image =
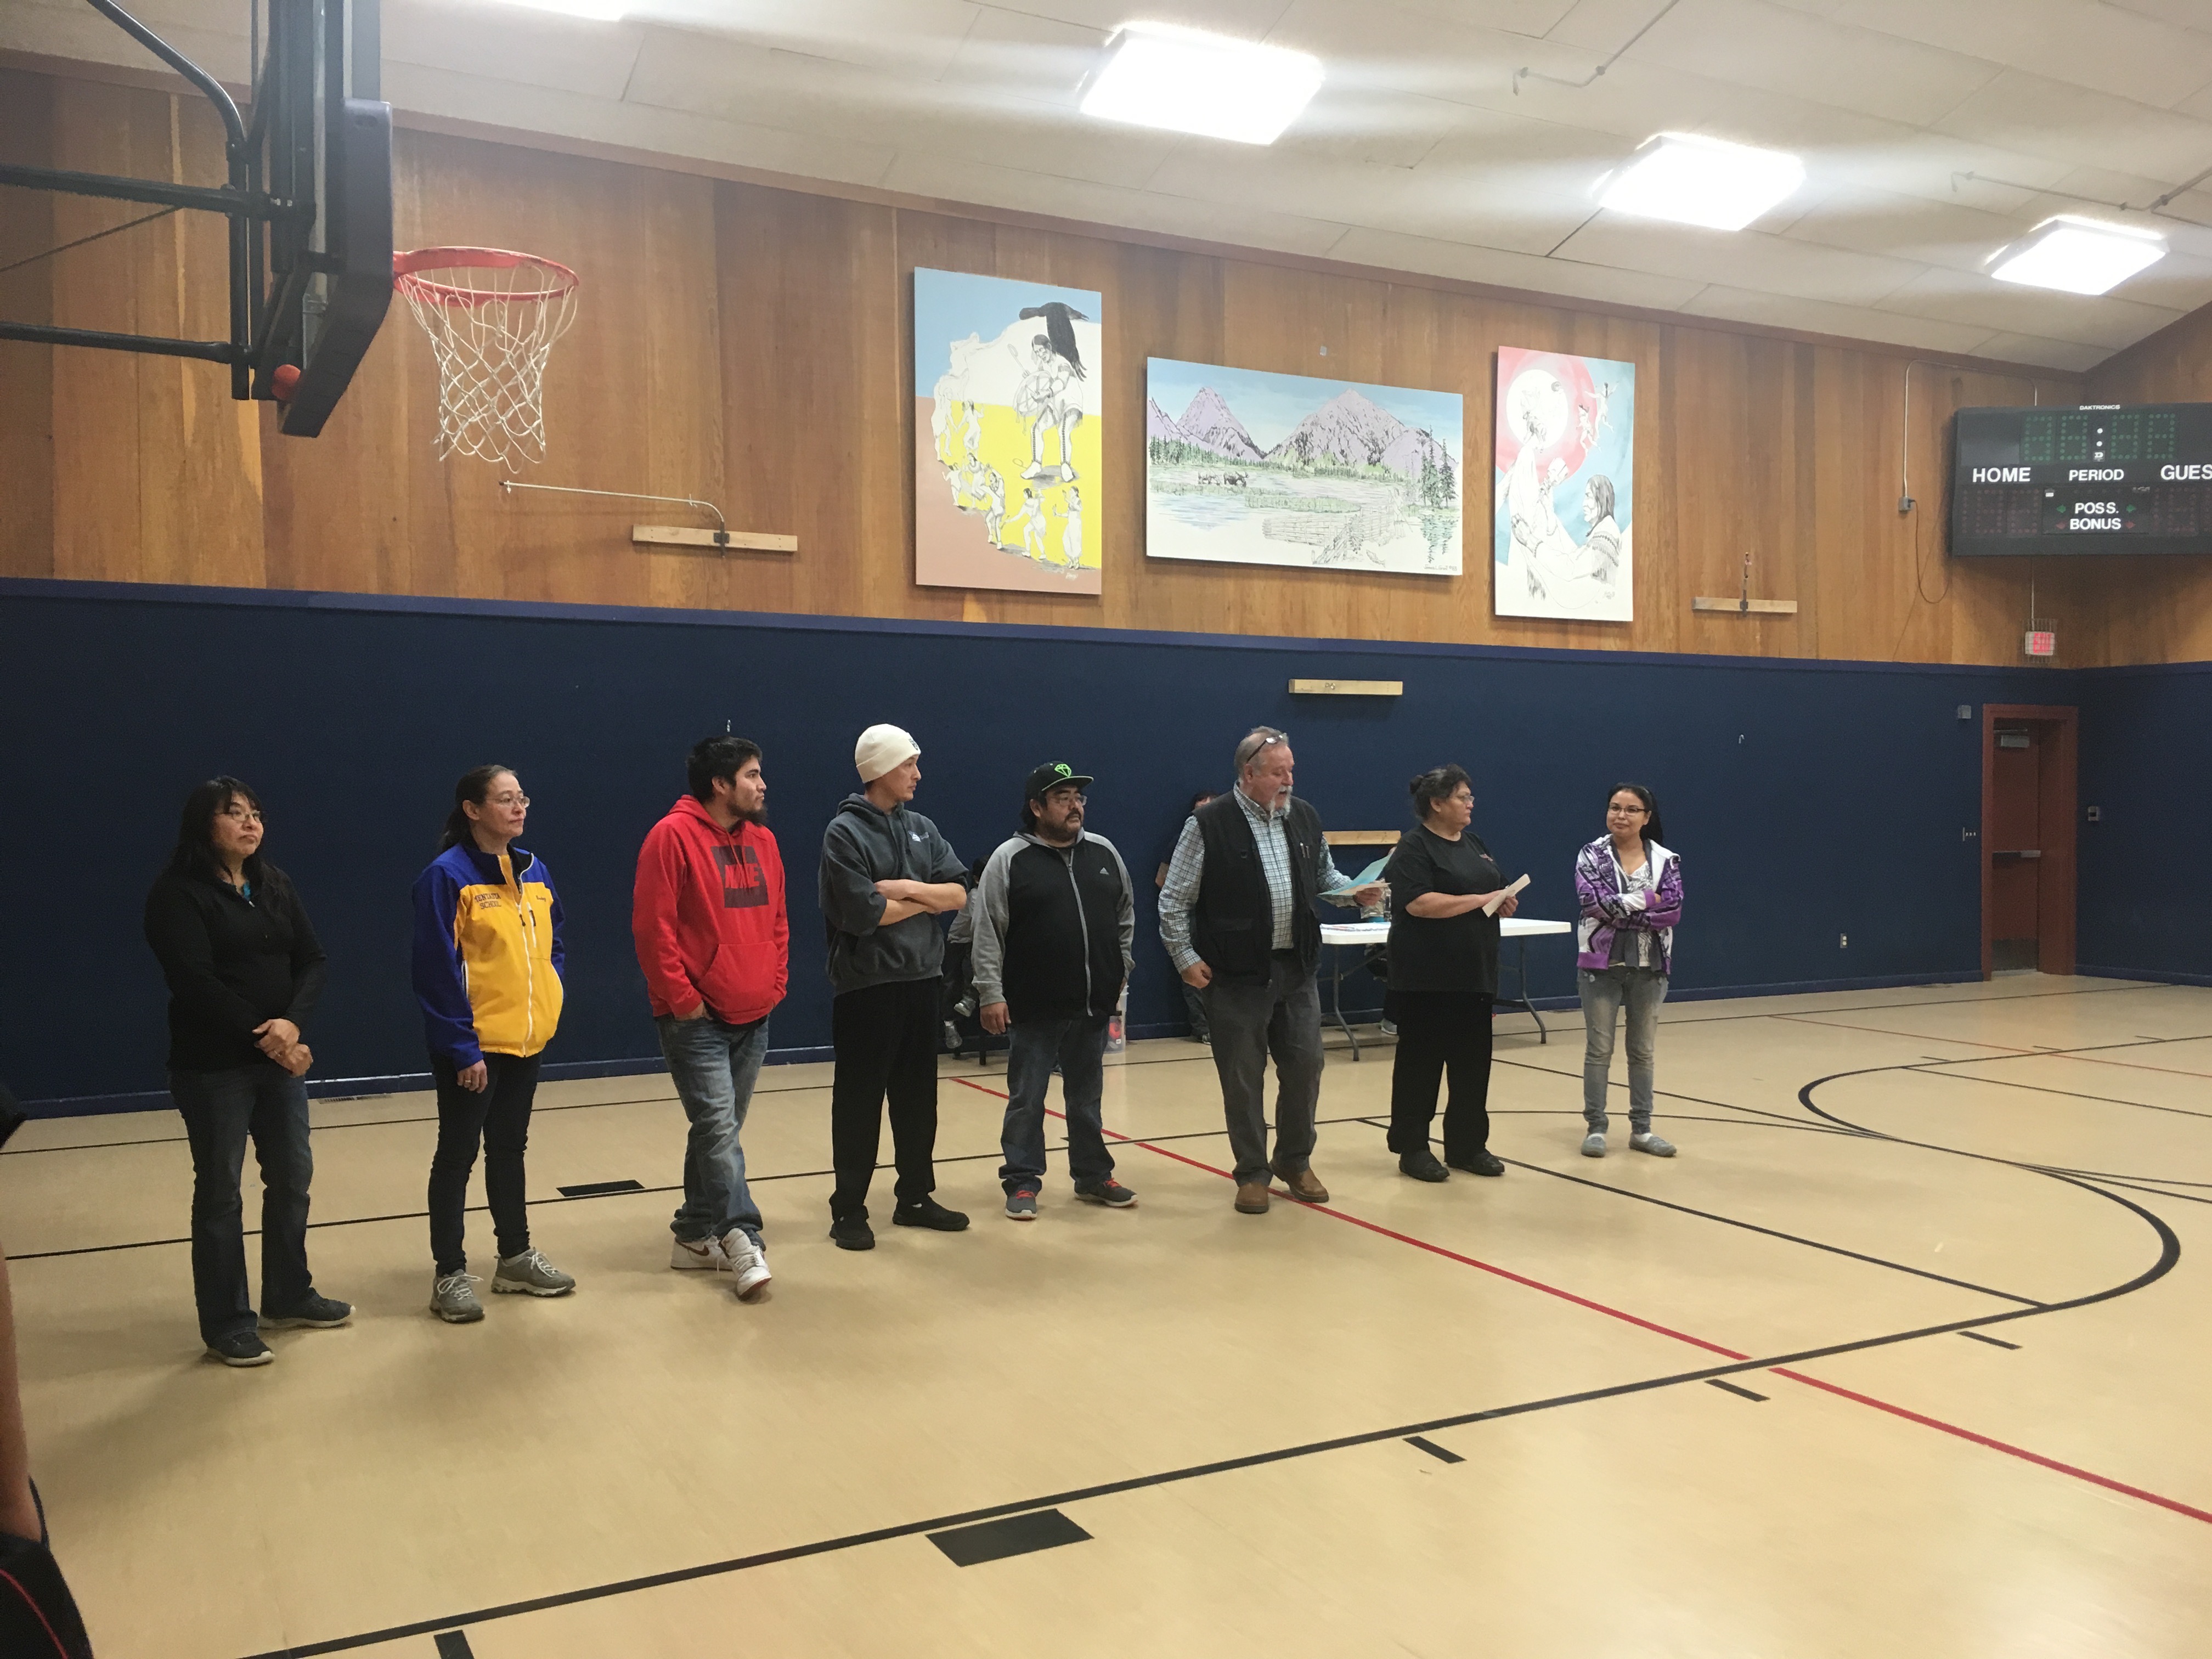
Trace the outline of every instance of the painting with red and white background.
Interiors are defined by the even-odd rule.
[[[1632,619],[1634,364],[1516,348],[1500,348],[1498,359],[1493,591],[1496,615],[1626,623]]]

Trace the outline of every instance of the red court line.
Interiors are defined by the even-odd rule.
[[[1971,1443],[2210,1524],[2212,1513],[2189,1504],[1785,1367],[1771,1367],[1772,1373]],[[1295,1207],[1352,1224],[1601,1314],[1739,1361],[1751,1358],[1747,1355],[1421,1239],[1376,1224],[1329,1206],[1309,1205],[1292,1200]],[[1233,1182],[1234,1173],[1112,1130],[1103,1131],[1108,1137]],[[1003,1101],[1007,1095],[963,1078],[951,1079]],[[1064,1114],[1048,1109],[1048,1115],[1065,1121]]]

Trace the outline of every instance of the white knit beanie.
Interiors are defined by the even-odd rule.
[[[861,733],[855,748],[854,761],[862,784],[872,783],[919,754],[919,746],[908,732],[893,725],[881,724],[872,726]]]

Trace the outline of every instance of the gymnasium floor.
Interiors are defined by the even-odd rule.
[[[1809,1659],[1814,1656],[2192,1656],[2212,1650],[2212,1434],[2202,1248],[2212,1245],[2212,990],[2025,976],[1984,984],[1671,1006],[1661,1044],[1661,1115],[1681,1157],[1578,1157],[1579,1031],[1559,1016],[1548,1046],[1503,1021],[1492,1100],[1504,1179],[1408,1182],[1383,1148],[1389,1055],[1331,1054],[1316,1164],[1334,1205],[1235,1215],[1211,1064],[1188,1042],[1139,1043],[1109,1077],[1107,1112],[1137,1210],[1074,1206],[1058,1166],[1034,1226],[997,1213],[998,1072],[946,1062],[938,1195],[976,1217],[966,1236],[890,1229],[865,1256],[826,1242],[827,1066],[769,1069],[745,1135],[778,1291],[757,1307],[665,1265],[684,1121],[659,1076],[548,1085],[532,1139],[536,1241],[582,1283],[565,1301],[489,1297],[483,1324],[449,1328],[431,1319],[422,1190],[434,1131],[426,1095],[319,1103],[313,1261],[321,1288],[359,1304],[349,1329],[276,1334],[275,1366],[230,1372],[198,1357],[185,1242],[189,1160],[169,1114],[36,1122],[0,1160],[34,1455],[62,1556],[106,1659],[233,1659],[276,1653],[571,1659],[692,1656],[1501,1656],[1507,1659]],[[1084,1539],[962,1566],[929,1535],[1012,1516],[951,1550]],[[645,1193],[564,1200],[556,1186],[627,1179]]]

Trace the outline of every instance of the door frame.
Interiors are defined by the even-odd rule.
[[[2078,826],[2078,707],[1987,703],[1983,706],[1982,784],[1980,837],[1981,973],[1984,981],[1991,977],[1991,912],[1994,841],[1993,791],[1996,730],[1999,720],[2041,723],[2051,727],[2057,747],[2055,763],[2042,779],[2043,795],[2039,805],[2045,859],[2040,873],[2038,910],[2039,972],[2070,975],[2075,969]],[[2059,881],[2050,880],[2054,871],[2063,872]]]

